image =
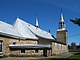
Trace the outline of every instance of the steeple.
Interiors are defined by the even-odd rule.
[[[61,21],[64,21],[63,14],[61,12]]]
[[[39,27],[38,20],[38,18],[36,18],[36,25],[34,26]]]
[[[65,30],[66,26],[65,28],[65,23],[64,18],[62,12],[60,16],[59,28],[58,30]]]
[[[61,11],[60,20],[63,21],[64,21],[63,15],[62,11],[63,12],[61,7]]]
[[[62,13],[62,9],[61,11],[60,18],[59,27],[57,31],[57,35],[56,33],[57,39],[56,37],[57,41],[58,41],[65,44],[66,48],[65,47],[66,51],[64,52],[68,52],[68,31],[66,29],[66,25],[65,27],[66,23],[65,25],[64,15]]]

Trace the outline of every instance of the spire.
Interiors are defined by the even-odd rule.
[[[36,25],[34,26],[39,27],[38,20],[38,18],[36,18]]]
[[[63,14],[61,12],[61,21],[64,21]]]
[[[62,12],[62,8],[61,11],[61,12],[59,25],[59,30],[65,30],[65,23]]]
[[[64,21],[64,20],[62,12],[63,12],[61,7],[61,15],[60,20],[63,21]]]

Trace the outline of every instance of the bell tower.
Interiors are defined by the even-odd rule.
[[[57,32],[57,39],[58,41],[63,43],[68,44],[68,40],[67,42],[68,38],[67,40],[68,36],[67,32],[68,32],[66,29],[66,24],[64,20],[63,14],[61,12],[60,19],[59,26]]]
[[[61,15],[59,25],[59,30],[65,30],[66,27],[65,24],[66,26],[63,16],[62,12]]]

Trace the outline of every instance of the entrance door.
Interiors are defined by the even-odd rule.
[[[43,56],[47,57],[47,49],[45,47],[43,51]]]

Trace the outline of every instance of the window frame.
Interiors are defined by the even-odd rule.
[[[3,41],[0,40],[1,49],[0,53],[4,52],[3,51]]]
[[[25,53],[25,49],[21,49],[21,53]]]

